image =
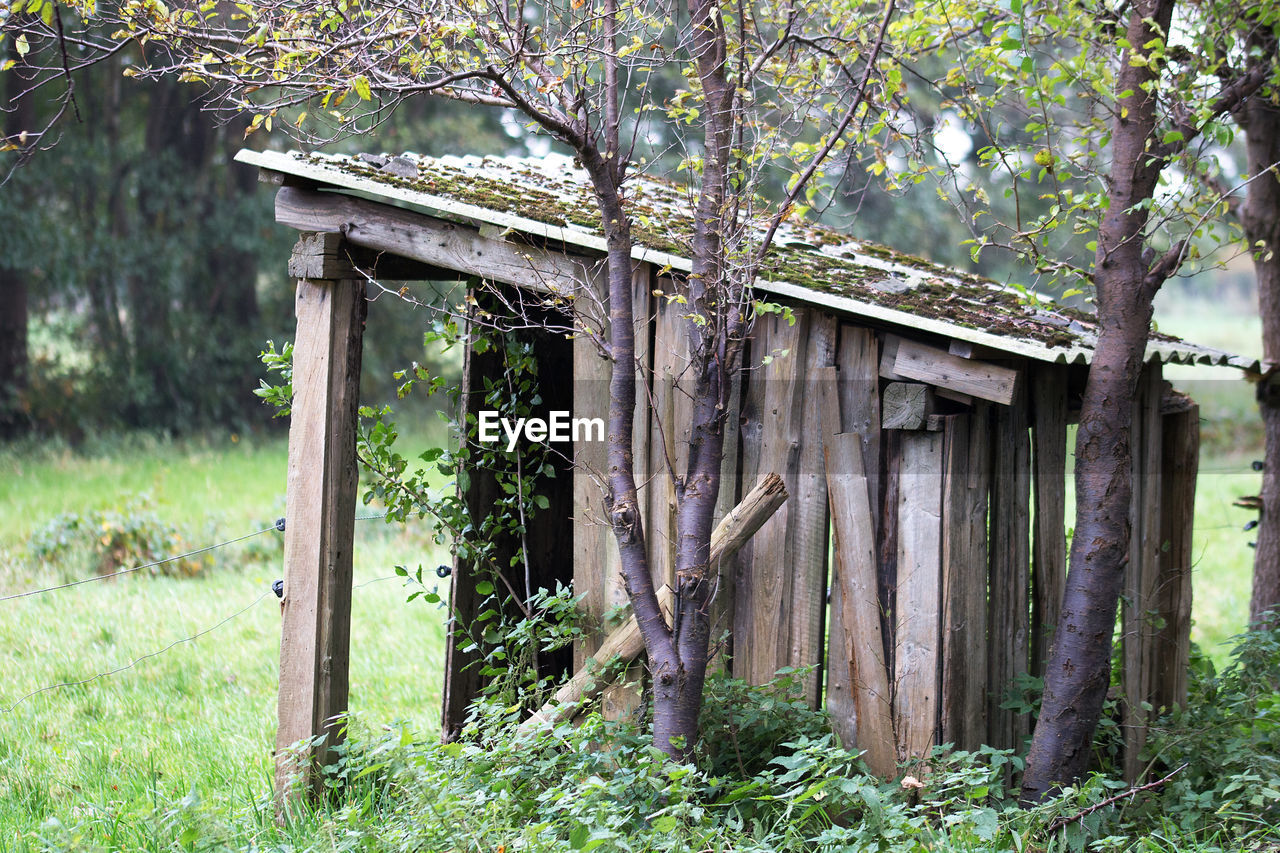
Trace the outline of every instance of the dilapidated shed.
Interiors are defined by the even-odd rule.
[[[1030,730],[1029,715],[1004,701],[1022,677],[1041,673],[1061,597],[1065,570],[1068,439],[1096,340],[1090,316],[804,222],[784,222],[756,290],[789,312],[762,314],[755,325],[728,423],[720,513],[727,512],[769,471],[781,475],[790,498],[741,552],[721,566],[715,604],[722,659],[732,673],[758,684],[783,667],[811,667],[806,698],[829,709],[840,735],[882,773],[938,745],[1015,747]],[[348,156],[243,151],[237,159],[260,167],[265,181],[278,185],[276,219],[302,233],[289,269],[299,279],[281,680],[281,747],[323,731],[327,719],[345,709],[350,526],[355,497],[354,412],[366,280],[478,278],[506,288],[531,311],[566,302],[602,304],[596,286],[605,247],[587,177],[564,158],[524,159]],[[1135,409],[1133,534],[1122,610],[1127,753],[1132,773],[1144,734],[1142,708],[1184,702],[1191,605],[1191,541],[1199,430],[1198,407],[1162,381],[1165,362],[1253,366],[1220,351],[1153,334]],[[669,281],[688,271],[689,198],[685,187],[639,177],[627,195],[634,215],[640,398],[634,449],[654,573],[663,581],[671,573],[674,490],[664,460],[680,465],[687,434],[683,321]],[[562,474],[529,541],[530,573],[510,584],[516,594],[571,581],[593,627],[569,659],[546,664],[567,675],[594,655],[625,597],[594,471],[603,466],[604,443],[582,440],[566,451]],[[603,418],[609,366],[583,337],[544,334],[536,341],[546,407]],[[457,732],[481,683],[474,644],[450,648],[443,719],[446,736]],[[472,622],[479,604],[475,576],[460,565],[453,573],[452,606],[459,624]],[[483,353],[467,357],[465,397],[473,404],[496,367]],[[604,694],[607,713],[628,713],[639,695],[625,683]],[[466,496],[478,512],[495,497],[479,471]]]

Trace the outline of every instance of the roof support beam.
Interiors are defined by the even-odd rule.
[[[410,259],[427,265],[542,292],[571,297],[587,278],[587,270],[596,262],[532,246],[511,243],[481,235],[476,229],[403,209],[335,193],[326,193],[285,186],[276,195],[276,221],[301,231],[339,233],[353,246]]]

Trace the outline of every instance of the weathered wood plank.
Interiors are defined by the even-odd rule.
[[[1011,368],[952,355],[947,351],[901,338],[893,364],[893,372],[899,376],[935,385],[968,395],[1007,405],[1013,401],[1018,379],[1018,372]]]
[[[1033,561],[1033,594],[1031,674],[1041,675],[1061,608],[1066,568],[1065,512],[1067,417],[1067,374],[1065,365],[1041,365],[1036,367],[1032,384],[1032,432],[1034,467],[1035,525]]]
[[[721,484],[714,517],[722,520],[739,500],[743,491],[751,486],[741,478],[739,450],[742,401],[743,371],[728,377],[731,385],[724,427],[723,459],[721,466]],[[736,606],[736,583],[739,555],[735,553],[733,557],[712,565],[711,570],[716,576],[715,594],[711,604],[711,641],[715,646],[709,668],[713,671],[727,668],[733,653],[733,629]]]
[[[1154,670],[1151,697],[1153,708],[1186,707],[1192,604],[1192,565],[1194,558],[1192,547],[1195,496],[1199,455],[1199,408],[1185,397],[1186,405],[1164,413],[1162,419],[1161,526],[1160,569],[1155,607],[1161,618],[1154,640]]]
[[[427,215],[334,193],[320,193],[285,185],[276,193],[276,222],[304,231],[340,233],[352,245],[394,254],[462,274],[570,296],[588,278],[587,271],[595,262],[528,245],[482,237],[476,229],[434,218]]]
[[[839,433],[858,434],[867,470],[877,471],[879,430],[878,393],[878,345],[873,331],[844,323],[840,328],[836,358],[838,369],[822,368],[819,372],[824,442]],[[857,746],[857,700],[855,694],[856,675],[847,624],[846,584],[842,583],[839,559],[831,565],[830,579],[826,707],[835,730],[844,745],[851,749]],[[870,523],[871,549],[874,555],[874,520],[878,515],[875,498],[878,493],[878,477],[865,478],[872,518]]]
[[[855,708],[853,744],[865,751],[863,757],[872,772],[885,778],[893,775],[897,767],[888,668],[884,655],[877,577],[876,534],[868,491],[868,479],[863,468],[861,440],[856,432],[829,436],[825,444],[825,461],[834,540],[835,567],[833,584],[840,586],[840,632],[832,631],[832,656],[847,660]]]
[[[940,739],[962,750],[976,750],[987,738],[987,521],[989,485],[989,414],[985,402],[972,414],[948,417],[943,430],[944,448],[942,591],[942,679]]]
[[[988,744],[1000,748],[1021,747],[1021,738],[1030,730],[1027,716],[1000,707],[1016,676],[1029,670],[1029,549],[1030,456],[1026,394],[1020,392],[1009,406],[996,407],[994,416],[993,473],[990,508],[989,663]]]
[[[803,386],[800,380],[806,352],[811,312],[798,308],[793,326],[774,313],[759,319],[753,329],[744,398],[741,438],[744,482],[754,482],[763,472],[779,472],[792,495],[798,493],[799,435],[803,420]],[[738,566],[733,669],[734,676],[755,684],[767,683],[790,659],[790,631],[795,603],[791,597],[792,556],[789,551],[797,503],[793,500],[771,518],[739,557]]]
[[[792,518],[795,526],[788,532],[791,578],[792,619],[789,634],[790,641],[788,663],[792,667],[815,667],[805,678],[805,694],[812,708],[819,708],[824,678],[822,667],[825,657],[825,619],[827,608],[827,581],[830,544],[820,391],[822,380],[830,375],[820,372],[835,364],[837,321],[831,314],[812,312],[810,316],[804,360],[793,365],[804,372],[798,378],[803,416],[801,421]]]
[[[917,383],[889,382],[884,391],[882,405],[882,428],[888,429],[920,430],[926,427],[927,417],[932,413],[933,403],[929,385]]]
[[[894,674],[894,717],[899,761],[927,758],[937,739],[938,698],[940,690],[940,592],[942,547],[941,536],[943,460],[943,437],[940,433],[916,432],[903,434],[900,478]]]
[[[365,300],[363,284],[350,280],[298,282],[296,294],[297,334],[294,347],[293,398],[289,443],[284,582],[276,747],[276,801],[281,808],[305,796],[317,796],[323,788],[317,769],[331,763],[341,732],[339,717],[347,711],[352,558],[357,482],[355,443]],[[326,734],[324,743],[310,747],[311,738]]]
[[[840,326],[836,361],[839,373],[840,431],[860,434],[865,468],[868,473],[868,492],[873,514],[878,519],[880,440],[880,398],[878,377],[879,345],[875,332],[864,327],[846,323]]]
[[[1159,362],[1144,366],[1133,408],[1132,449],[1133,491],[1130,513],[1131,530],[1129,560],[1124,569],[1125,598],[1122,608],[1122,649],[1124,669],[1122,679],[1126,702],[1124,719],[1125,751],[1123,766],[1125,779],[1135,782],[1142,769],[1140,754],[1147,737],[1147,714],[1142,706],[1152,695],[1156,627],[1153,619],[1160,565],[1161,522],[1160,518],[1162,437],[1160,409],[1164,385]]]

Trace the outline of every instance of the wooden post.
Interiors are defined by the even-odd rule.
[[[896,764],[888,671],[885,658],[877,586],[877,565],[873,517],[860,439],[856,432],[827,436],[825,458],[834,543],[835,562],[834,583],[840,587],[841,618],[833,620],[832,657],[840,656],[849,675],[854,709],[854,739],[872,773],[885,777],[893,776]]]
[[[331,752],[342,736],[341,717],[347,709],[352,557],[357,481],[355,446],[363,325],[366,308],[363,282],[355,280],[338,254],[339,234],[304,235],[295,248],[289,271],[299,277],[296,294],[297,333],[293,353],[293,398],[289,440],[286,525],[284,540],[284,587],[276,749],[276,789],[278,809],[323,790],[319,769],[330,762]]]

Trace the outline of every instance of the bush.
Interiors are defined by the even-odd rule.
[[[104,575],[165,560],[148,568],[149,574],[182,577],[197,576],[214,565],[212,552],[169,559],[197,548],[178,527],[162,520],[149,508],[146,496],[127,499],[120,507],[82,514],[70,513],[57,516],[32,535],[28,548],[31,558],[69,570],[76,576],[82,571]]]

